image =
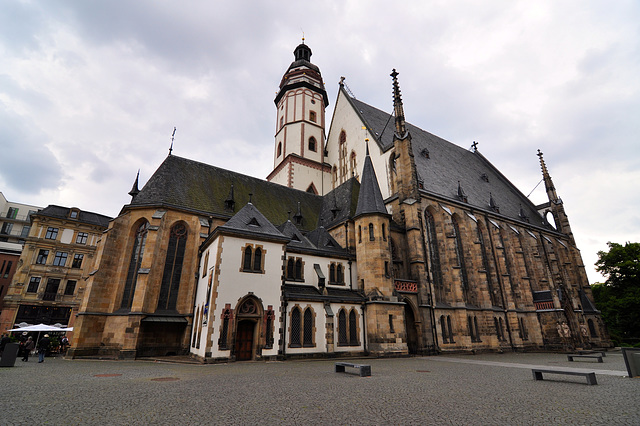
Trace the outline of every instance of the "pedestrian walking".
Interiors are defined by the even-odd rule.
[[[50,342],[49,335],[45,334],[43,338],[39,340],[38,345],[38,353],[39,361],[37,362],[41,363],[44,362],[45,355],[49,347]]]
[[[24,343],[23,348],[23,354],[22,361],[27,362],[31,351],[35,348],[35,344],[32,338],[32,336],[28,336],[27,341]]]

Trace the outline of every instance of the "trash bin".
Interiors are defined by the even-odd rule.
[[[19,344],[15,343],[6,343],[2,356],[0,360],[0,367],[14,367],[15,363],[19,349]]]
[[[636,377],[640,376],[640,348],[635,348],[623,347],[622,350],[623,356],[628,373],[630,378]]]

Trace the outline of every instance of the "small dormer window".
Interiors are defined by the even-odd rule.
[[[249,222],[248,225],[253,226],[259,227],[260,225],[254,216]]]
[[[421,155],[425,158],[429,159],[430,157],[429,150],[425,148],[421,151]]]
[[[71,209],[70,212],[69,217],[73,219],[77,219],[79,214],[79,211],[75,209]]]

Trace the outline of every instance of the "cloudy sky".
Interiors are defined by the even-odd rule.
[[[408,121],[465,148],[478,140],[479,150],[527,196],[542,179],[536,149],[541,149],[559,194],[563,200],[591,282],[602,280],[592,266],[608,242],[640,241],[640,7],[638,0],[565,0],[511,1],[405,0],[401,2],[370,0],[280,2],[273,0],[223,2],[142,0],[109,2],[0,0],[0,190],[11,201],[37,205],[60,204],[115,216],[124,205],[138,169],[142,186],[167,155],[175,125],[174,154],[263,178],[271,171],[276,112],[273,100],[281,78],[303,36],[313,51],[312,61],[321,68],[330,100],[327,118],[331,115],[341,75],[357,98],[386,111],[392,111],[390,70],[397,68]],[[547,200],[542,184],[529,196],[536,205]]]

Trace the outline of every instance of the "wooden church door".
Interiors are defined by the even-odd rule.
[[[236,360],[240,361],[252,359],[253,342],[255,322],[247,320],[243,320],[238,323],[236,334],[236,341],[235,348]]]

